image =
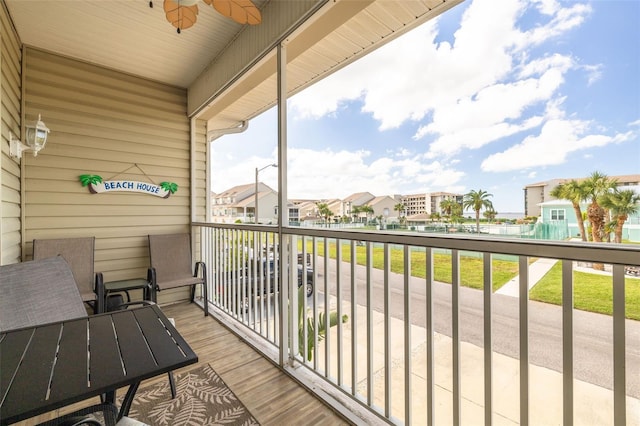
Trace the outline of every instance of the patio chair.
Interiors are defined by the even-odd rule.
[[[156,292],[168,289],[186,286],[191,286],[191,302],[195,301],[195,286],[201,283],[203,291],[205,316],[208,316],[208,302],[206,266],[204,262],[196,262],[193,273],[191,272],[192,264],[191,241],[189,233],[179,234],[149,235],[149,250],[150,256],[149,281]]]
[[[94,313],[101,313],[105,311],[104,306],[105,301],[103,280],[94,273],[94,261],[95,237],[83,237],[81,238],[45,239],[33,239],[33,259],[35,260],[53,257],[60,255],[67,261],[73,273],[74,278],[80,292],[83,302],[87,303],[93,310]]]

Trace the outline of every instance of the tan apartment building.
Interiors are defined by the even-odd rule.
[[[405,206],[406,216],[415,216],[421,214],[426,214],[427,216],[433,213],[443,213],[439,205],[445,200],[453,200],[461,204],[463,200],[463,195],[445,192],[435,192],[433,193],[415,194],[403,196],[402,201]]]

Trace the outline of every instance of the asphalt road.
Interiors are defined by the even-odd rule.
[[[578,310],[574,310],[574,378],[609,389],[613,388],[613,326],[611,317]],[[546,367],[558,372],[562,371],[562,307],[533,301],[529,301],[529,359],[531,364]],[[492,301],[492,338],[494,351],[515,358],[519,358],[519,299],[514,297],[494,294]],[[483,347],[483,306],[482,291],[460,287],[460,336],[463,341]],[[627,395],[640,399],[640,322],[626,319],[626,375]],[[451,285],[437,282],[433,286],[435,331],[451,337]],[[426,328],[426,293],[425,280],[411,279],[411,323]],[[391,273],[390,278],[391,304],[390,309],[393,318],[403,319],[403,276]],[[373,309],[383,313],[384,289],[383,271],[374,269],[372,291]],[[366,276],[364,267],[358,266],[356,270],[356,292],[358,305],[366,305]],[[351,300],[350,265],[345,263],[342,269],[342,300]],[[336,295],[336,281],[335,262],[330,262],[327,284],[331,295]],[[319,294],[324,292],[324,277],[320,273],[316,285]]]

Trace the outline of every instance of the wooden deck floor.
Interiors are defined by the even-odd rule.
[[[198,355],[200,364],[209,363],[262,425],[345,425],[349,424],[326,405],[271,363],[214,319],[203,315],[203,311],[193,304],[181,303],[163,307],[165,314],[176,319],[176,327]]]
[[[263,426],[276,425],[348,425],[349,423],[270,362],[213,318],[204,316],[202,310],[194,304],[185,302],[161,307],[166,315],[175,319],[177,329],[198,355],[199,364],[209,364]],[[30,426],[98,402],[97,398],[95,401],[86,401],[18,423],[21,426]],[[143,382],[141,386],[146,386],[161,380],[168,380],[165,374],[154,379]],[[192,365],[184,368],[186,370],[196,367]],[[117,393],[124,395],[126,388]],[[181,370],[176,370],[175,374],[179,374]]]

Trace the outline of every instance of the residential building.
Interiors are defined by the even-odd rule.
[[[435,192],[426,194],[426,200],[428,201],[426,204],[426,213],[430,214],[435,213],[442,214],[443,212],[441,207],[441,203],[446,200],[448,201],[452,201],[461,205],[462,205],[464,196],[461,194],[457,194],[445,192]]]
[[[254,222],[255,206],[255,184],[246,184],[233,187],[219,194],[212,198],[212,222],[217,223],[233,223],[237,222],[246,223]],[[272,223],[277,221],[277,212],[276,207],[278,204],[277,192],[264,183],[258,182],[258,209],[260,216],[260,221],[266,223]]]
[[[548,229],[541,235],[547,239],[561,240],[569,238],[580,238],[580,233],[576,216],[575,211],[571,202],[567,200],[562,200],[554,199],[539,204],[541,211],[537,225],[541,224],[548,225]],[[639,211],[634,214],[629,215],[623,227],[622,239],[634,242],[640,242],[640,204]],[[588,200],[580,204],[581,211],[586,213],[589,205]],[[622,185],[627,189],[633,189],[640,195],[640,186]],[[605,221],[609,222],[614,218],[610,218]],[[588,224],[588,219],[585,223],[585,229]]]
[[[394,209],[395,205],[399,203],[397,200],[390,196],[378,196],[366,203],[373,209],[373,213],[371,215],[372,218],[381,218],[383,224],[399,222],[399,212]]]
[[[426,211],[426,193],[417,194],[405,195],[402,198],[402,202],[405,206],[405,212],[407,217],[412,216],[419,214],[424,214]]]
[[[433,213],[442,213],[441,204],[443,200],[452,200],[462,205],[463,195],[445,192],[435,192],[430,193],[406,195],[402,197],[402,201],[405,207],[407,217],[421,214],[425,214],[429,215]]]
[[[560,184],[570,181],[574,179],[580,181],[587,179],[587,177],[581,177],[579,178],[558,178],[530,184],[524,187],[524,208],[525,216],[540,216],[542,212],[540,204],[557,199],[550,194],[553,189]],[[640,185],[640,174],[634,174],[630,175],[608,176],[617,181],[619,187],[628,186],[636,186]]]

